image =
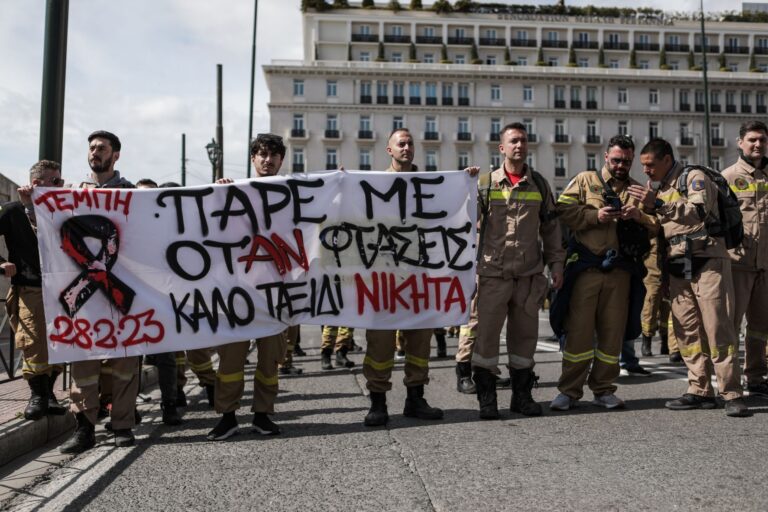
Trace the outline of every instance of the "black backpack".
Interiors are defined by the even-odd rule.
[[[689,172],[696,170],[703,172],[716,185],[718,192],[717,202],[718,206],[718,217],[708,214],[704,220],[707,234],[712,237],[723,237],[728,250],[738,247],[742,242],[744,234],[742,216],[737,197],[731,189],[727,180],[717,171],[701,165],[688,165],[683,168],[678,180],[678,189],[681,195],[688,197],[687,181]]]

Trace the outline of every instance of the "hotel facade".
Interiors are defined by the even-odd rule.
[[[416,163],[423,171],[459,169],[468,165],[499,166],[498,131],[505,124],[518,121],[529,127],[529,164],[548,178],[558,192],[579,171],[602,166],[606,142],[617,133],[632,135],[638,147],[657,135],[671,142],[679,161],[706,164],[706,130],[710,130],[712,166],[723,169],[737,158],[738,127],[746,119],[765,119],[768,103],[768,23],[707,21],[704,43],[707,54],[710,124],[706,127],[700,27],[699,21],[672,19],[663,15],[601,16],[522,13],[481,7],[473,12],[439,14],[429,10],[389,10],[377,5],[376,9],[348,8],[317,11],[310,9],[303,13],[303,61],[275,61],[263,67],[270,93],[270,129],[285,138],[288,151],[283,172],[304,172],[334,168],[385,170],[389,163],[385,149],[387,136],[395,127],[409,127],[416,141]],[[635,162],[632,175],[642,177],[640,166]]]

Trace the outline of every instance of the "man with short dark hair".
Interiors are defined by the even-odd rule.
[[[71,366],[73,385],[70,393],[71,403],[70,409],[76,416],[77,426],[72,436],[58,448],[63,453],[80,453],[95,446],[95,425],[97,421],[100,403],[99,396],[99,381],[102,363],[97,360],[75,361]],[[139,384],[140,356],[115,358],[108,360],[112,390],[111,427],[114,433],[115,447],[130,447],[136,443],[132,430],[136,422],[136,399]],[[91,180],[80,185],[86,188],[135,188],[132,183],[121,177],[115,166],[120,156],[121,144],[118,137],[112,133],[100,130],[89,135],[88,162],[91,169]]]
[[[679,398],[666,402],[666,407],[672,410],[709,409],[717,407],[711,380],[711,369],[714,365],[720,395],[725,401],[725,415],[736,417],[750,416],[750,412],[742,399],[737,350],[738,341],[733,322],[734,293],[730,261],[724,239],[707,231],[706,220],[719,217],[717,185],[702,170],[694,169],[688,172],[685,187],[687,194],[682,194],[680,180],[683,176],[683,166],[674,160],[671,144],[662,139],[653,139],[642,148],[640,159],[645,173],[650,179],[647,187],[634,187],[630,192],[649,211],[654,211],[661,224],[667,244],[666,253],[674,332],[688,370],[688,391]]]
[[[740,246],[728,251],[732,262],[735,297],[734,312],[734,326],[738,334],[745,314],[747,321],[745,343],[745,357],[744,370],[748,393],[768,397],[768,390],[766,354],[766,342],[768,338],[768,235],[768,160],[768,127],[761,121],[748,121],[741,125],[737,143],[739,156],[736,162],[722,172],[738,199],[744,226],[744,241]]]
[[[250,340],[246,340],[218,346],[219,363],[215,384],[214,405],[216,412],[222,415],[220,421],[207,435],[207,439],[213,441],[224,440],[238,433],[238,424],[236,416],[244,390],[245,380],[244,370],[250,346]],[[278,390],[278,366],[284,359],[287,347],[287,331],[275,335],[263,337],[255,341],[258,355],[256,369],[254,373],[254,394],[252,408],[254,415],[252,422],[253,430],[262,435],[278,435],[281,429],[267,416],[274,413],[274,405]],[[273,134],[259,134],[250,144],[251,161],[257,178],[277,175],[281,167],[286,150],[282,138]],[[223,178],[216,183],[232,183],[231,179]]]
[[[582,395],[585,381],[594,394],[593,405],[608,409],[623,408],[625,403],[615,395],[616,387],[614,383],[619,374],[619,357],[623,340],[639,336],[639,315],[642,302],[642,277],[644,270],[642,262],[619,237],[619,223],[633,223],[626,228],[634,228],[645,241],[659,230],[655,218],[641,211],[628,193],[629,186],[638,184],[629,175],[634,157],[634,143],[630,137],[619,135],[610,138],[604,157],[605,163],[600,171],[585,171],[573,178],[556,202],[561,219],[572,233],[567,255],[563,290],[556,296],[551,312],[556,333],[564,336],[562,371],[558,384],[560,394],[550,403],[550,409],[564,411],[574,407]],[[630,313],[631,298],[639,298],[636,319]],[[633,337],[630,329],[636,322],[638,331]]]
[[[53,389],[56,379],[63,369],[63,365],[49,365],[45,318],[42,291],[42,277],[36,232],[36,225],[31,194],[34,187],[61,187],[63,182],[59,163],[42,159],[30,168],[29,184],[18,189],[20,201],[6,203],[0,206],[0,236],[4,236],[8,252],[8,260],[0,258],[0,267],[5,278],[11,278],[11,283],[5,305],[11,327],[14,333],[15,347],[23,352],[22,374],[31,390],[31,395],[23,416],[29,420],[39,420],[47,415],[63,415],[66,411],[56,400]]]
[[[471,359],[481,419],[498,419],[496,377],[499,373],[499,337],[506,320],[506,338],[512,394],[509,410],[529,416],[539,416],[542,412],[541,406],[533,400],[531,391],[538,379],[533,371],[539,324],[538,313],[548,289],[548,279],[543,273],[545,265],[549,265],[555,290],[561,287],[565,252],[562,247],[560,226],[554,215],[555,207],[553,194],[547,180],[527,166],[527,134],[525,126],[520,123],[512,123],[501,129],[498,150],[504,157],[502,166],[490,173],[488,184],[480,189],[480,205],[482,219],[477,292],[473,306],[477,313],[477,336]]]

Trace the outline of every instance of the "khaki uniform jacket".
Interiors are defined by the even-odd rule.
[[[488,200],[489,205],[481,256],[477,270],[479,276],[501,277],[505,279],[529,276],[542,273],[545,264],[554,272],[562,272],[566,253],[562,247],[560,226],[556,218],[541,223],[540,213],[543,209],[553,213],[555,209],[552,191],[547,184],[545,190],[539,190],[528,166],[525,164],[525,174],[516,185],[512,185],[506,175],[503,166],[490,174],[490,188]],[[480,184],[480,193],[485,201],[485,195],[488,191],[487,185]]]
[[[682,196],[678,189],[678,179],[684,167],[676,162],[663,181],[656,197],[665,203],[655,211],[660,221],[666,239],[669,245],[668,256],[672,258],[685,255],[685,241],[680,235],[694,235],[692,242],[692,256],[712,258],[727,258],[728,255],[724,240],[720,238],[714,238],[707,235],[704,221],[700,215],[699,209],[710,215],[718,216],[717,195],[717,187],[703,172],[696,170],[689,172],[687,181],[688,197]]]
[[[737,162],[723,171],[722,175],[727,179],[731,189],[737,196],[743,219],[744,233],[744,239],[740,246],[728,251],[733,263],[734,268],[751,271],[765,270],[768,266],[768,175],[766,167],[756,168],[741,158]],[[763,234],[767,239],[762,239]]]
[[[594,254],[603,256],[609,250],[619,251],[619,244],[615,220],[611,222],[600,224],[598,220],[598,210],[607,206],[603,196],[604,187],[595,171],[584,171],[572,179],[558,199],[557,204],[557,210],[560,214],[560,218],[570,229],[576,240]],[[628,194],[627,187],[640,184],[631,178],[624,181],[618,180],[612,177],[608,168],[604,166],[600,171],[604,180],[620,198],[623,204],[636,204],[637,201]],[[654,216],[648,214],[641,210],[640,224],[647,228],[650,237],[655,236],[659,230],[658,222]]]

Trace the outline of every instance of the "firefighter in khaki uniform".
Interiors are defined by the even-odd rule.
[[[750,394],[768,396],[768,383],[765,379],[768,372],[766,361],[766,341],[768,337],[768,233],[768,160],[768,128],[764,122],[750,121],[741,125],[738,142],[740,157],[736,163],[722,172],[739,201],[744,227],[744,239],[742,245],[729,251],[732,262],[735,294],[734,325],[738,334],[745,312],[747,319],[744,372]]]
[[[652,339],[657,329],[661,339],[660,354],[669,354],[668,340],[665,326],[666,327],[669,310],[668,306],[663,299],[662,286],[662,275],[663,261],[658,250],[659,241],[655,236],[651,241],[651,250],[644,262],[647,272],[644,282],[646,293],[641,317],[642,335],[642,355],[646,357],[653,356],[652,349]]]
[[[207,349],[196,349],[176,352],[177,378],[177,406],[182,407],[187,407],[187,401],[185,393],[183,389],[187,382],[186,371],[187,363],[198,379],[199,385],[205,389],[209,406],[214,407],[215,372],[212,359],[213,349],[205,348]]]
[[[323,326],[321,342],[321,369],[325,371],[334,369],[331,360],[331,354],[335,352],[335,365],[339,368],[352,368],[356,364],[347,358],[347,353],[351,349],[354,332],[354,328],[331,326]]]
[[[386,392],[391,389],[391,375],[394,364],[395,342],[398,331],[367,329],[366,334],[367,346],[363,366],[363,371],[370,393],[371,407],[364,420],[365,426],[381,426],[388,422],[388,413],[386,403]],[[407,396],[403,416],[424,419],[443,419],[443,410],[431,407],[423,397],[425,384],[429,382],[428,372],[429,368],[430,343],[433,332],[431,329],[412,329],[399,331],[403,337],[405,354],[404,383],[407,389]],[[389,137],[386,149],[392,160],[387,172],[411,172],[416,170],[413,164],[414,152],[414,143],[412,135],[407,128],[393,130]],[[469,168],[465,171],[474,176],[479,172],[479,168]]]
[[[503,166],[491,173],[489,187],[480,191],[484,212],[481,246],[482,250],[478,263],[478,284],[476,300],[477,320],[477,338],[471,358],[481,419],[498,419],[495,375],[499,373],[499,336],[505,321],[507,326],[508,365],[512,387],[511,411],[530,416],[540,415],[543,408],[532,399],[531,390],[538,379],[533,371],[538,334],[538,312],[548,289],[548,279],[542,274],[545,263],[551,269],[554,289],[560,289],[565,252],[562,247],[560,226],[552,214],[555,210],[552,192],[545,180],[527,166],[527,134],[524,124],[512,123],[501,129],[499,151],[504,155]]]
[[[605,166],[599,171],[586,171],[577,175],[558,198],[557,209],[563,222],[571,231],[573,237],[567,263],[565,287],[571,294],[567,309],[565,344],[563,350],[562,373],[558,383],[559,394],[550,405],[551,410],[567,410],[574,406],[583,395],[583,386],[586,381],[594,395],[593,405],[610,409],[624,407],[624,402],[614,394],[617,388],[614,383],[619,374],[619,356],[629,316],[631,273],[622,265],[617,228],[617,220],[634,221],[645,227],[651,237],[658,232],[658,224],[654,218],[633,205],[627,190],[630,185],[637,183],[628,176],[634,157],[634,144],[629,137],[618,135],[610,139],[605,156]],[[570,283],[569,268],[572,264],[585,267]],[[608,186],[612,197],[618,196],[621,204],[608,204],[606,198]]]
[[[245,375],[244,370],[250,346],[249,340],[218,346],[219,362],[215,385],[214,409],[223,416],[215,428],[208,433],[207,439],[212,441],[227,439],[238,432],[238,424],[235,413],[239,407],[245,384]],[[252,422],[253,430],[263,435],[273,435],[281,433],[279,427],[269,418],[268,414],[274,413],[274,404],[278,391],[278,365],[283,362],[287,348],[287,332],[258,339],[256,343],[258,356],[254,377],[254,394],[252,408],[254,415]],[[281,137],[271,134],[260,134],[251,142],[250,149],[251,160],[257,177],[275,176],[280,170],[286,149]],[[233,180],[224,178],[216,183],[227,183]]]
[[[720,395],[725,401],[725,411],[728,416],[748,416],[750,412],[742,400],[737,350],[738,340],[733,322],[734,298],[731,264],[723,238],[709,236],[705,226],[705,219],[718,216],[718,193],[716,184],[701,170],[691,170],[687,177],[687,197],[680,193],[678,180],[684,167],[674,161],[672,149],[667,140],[653,139],[642,149],[640,159],[644,171],[651,181],[648,188],[639,187],[631,191],[634,197],[641,199],[646,208],[653,208],[661,224],[668,247],[667,257],[670,276],[670,295],[675,336],[688,370],[688,390],[683,396],[665,404],[670,410],[709,409],[717,406],[711,382],[711,368],[714,364]],[[690,268],[690,275],[686,276],[685,268]]]

